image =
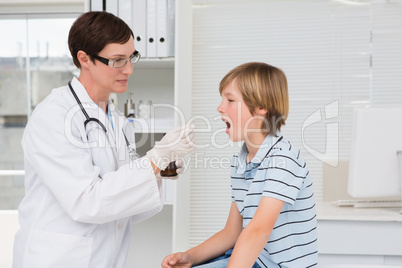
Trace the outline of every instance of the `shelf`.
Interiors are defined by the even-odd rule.
[[[174,68],[175,57],[170,57],[168,58],[141,58],[139,62],[137,63],[136,64],[134,68],[143,69],[169,69]]]
[[[148,119],[140,118],[136,118],[134,119],[134,123],[135,131],[138,133],[165,133],[170,130],[174,127],[174,119],[172,118],[156,118]]]
[[[24,176],[25,174],[25,170],[0,170],[0,176]]]

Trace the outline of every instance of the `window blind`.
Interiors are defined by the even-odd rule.
[[[372,104],[376,106],[389,106],[402,105],[402,53],[401,49],[402,41],[402,1],[373,1],[372,8],[372,48],[373,52],[372,67],[372,83],[373,87],[372,92]],[[386,132],[386,125],[384,127]]]

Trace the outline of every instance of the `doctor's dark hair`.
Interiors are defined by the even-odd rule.
[[[266,109],[267,113],[264,119],[263,131],[267,133],[276,135],[276,130],[280,131],[282,125],[285,125],[289,110],[288,88],[287,79],[283,71],[276,67],[260,62],[250,62],[238,66],[227,73],[220,83],[219,90],[221,96],[223,91],[228,85],[233,84],[240,91],[243,100],[252,115],[255,115],[255,108]]]
[[[73,59],[74,64],[79,68],[82,68],[77,57],[77,52],[81,50],[91,57],[92,62],[95,62],[93,57],[103,50],[106,45],[113,43],[123,44],[127,42],[132,35],[134,37],[133,33],[129,26],[121,19],[110,13],[104,12],[98,12],[92,11],[83,14],[74,22],[69,32],[68,41],[69,49]]]

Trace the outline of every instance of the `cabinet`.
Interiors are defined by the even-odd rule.
[[[335,207],[328,203],[317,203],[318,237],[318,243],[319,261],[320,265],[338,264],[383,265],[396,265],[402,268],[402,216],[399,212],[400,208],[386,208],[378,209],[364,208],[358,209],[350,207]]]
[[[120,111],[124,111],[124,106],[131,93],[131,99],[135,105],[137,117],[134,120],[134,125],[136,129],[136,141],[137,151],[140,156],[144,156],[155,144],[155,142],[160,140],[165,133],[179,123],[178,121],[176,124],[174,116],[177,109],[175,103],[174,95],[175,95],[174,77],[175,69],[175,58],[162,58],[149,59],[145,58],[140,60],[134,67],[134,72],[130,78],[128,90],[123,94],[118,94],[118,107]],[[138,118],[138,106],[141,99],[144,102],[152,101],[153,105],[152,109],[153,118]],[[165,204],[173,204],[174,181],[164,180],[165,196],[166,197]]]
[[[139,102],[141,100],[146,103],[152,100],[153,107],[151,113],[153,114],[153,118],[144,120],[146,119],[135,120],[135,125],[139,130],[140,132],[151,133],[163,133],[172,128],[175,124],[174,119],[174,114],[180,110],[176,108],[174,96],[175,95],[174,84],[175,62],[175,58],[160,58],[150,59],[146,58],[140,60],[134,67],[134,71],[129,81],[129,87],[126,93],[118,95],[118,105],[120,110],[124,112],[124,107],[130,92],[132,95],[132,100],[135,104],[137,111]]]

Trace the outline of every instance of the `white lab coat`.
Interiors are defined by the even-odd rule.
[[[55,267],[80,268],[123,267],[128,252],[131,223],[146,219],[160,211],[163,205],[161,193],[161,183],[155,176],[149,161],[145,156],[130,163],[126,143],[122,134],[127,122],[123,115],[111,104],[109,104],[113,120],[114,132],[105,114],[90,98],[78,79],[73,78],[72,85],[90,117],[98,118],[107,127],[111,145],[107,142],[106,135],[95,123],[89,123],[86,131],[84,127],[85,117],[67,86],[55,89],[34,111],[27,125],[22,141],[24,152],[26,177],[25,190],[26,194],[19,208],[19,217],[21,228],[15,238],[13,268]]]

